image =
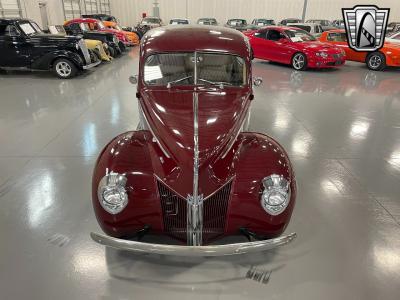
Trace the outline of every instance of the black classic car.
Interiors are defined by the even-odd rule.
[[[99,40],[108,45],[108,48],[112,57],[116,57],[122,53],[122,51],[119,46],[119,41],[117,37],[113,33],[90,30],[87,23],[71,23],[71,24],[63,26],[65,31],[68,35],[78,36],[79,35],[83,37],[84,39],[88,39]]]
[[[229,19],[225,25],[225,27],[227,27],[241,31],[243,31],[249,29],[247,23],[248,22],[244,19]]]
[[[0,68],[5,69],[22,69],[45,70],[51,70],[59,77],[65,79],[73,77],[81,70],[89,69],[101,63],[97,58],[89,53],[84,41],[81,37],[65,36],[45,34],[36,23],[28,19],[16,18],[2,18],[0,21]]]

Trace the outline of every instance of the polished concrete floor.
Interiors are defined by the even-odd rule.
[[[99,151],[116,134],[136,128],[138,117],[134,87],[128,83],[128,76],[137,72],[138,54],[135,48],[132,53],[75,79],[62,81],[47,73],[13,72],[0,75],[0,299],[189,299],[363,299],[400,299],[400,70],[388,70],[384,72],[370,72],[361,64],[350,63],[339,70],[295,72],[289,67],[258,61],[254,61],[254,74],[264,77],[264,84],[255,90],[256,98],[253,103],[251,130],[268,133],[279,140],[289,152],[294,164],[299,186],[297,204],[287,232],[298,232],[298,238],[291,244],[268,253],[241,257],[194,259],[167,258],[132,254],[105,248],[93,242],[89,236],[90,231],[99,231],[91,204],[91,172]],[[270,276],[265,284],[245,278],[250,267]]]

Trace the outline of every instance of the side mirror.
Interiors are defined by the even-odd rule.
[[[129,82],[134,85],[136,85],[138,82],[138,76],[136,75],[131,76],[129,78]]]
[[[255,86],[259,86],[261,85],[263,81],[261,77],[255,77],[253,80],[254,87]]]

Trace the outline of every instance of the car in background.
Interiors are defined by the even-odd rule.
[[[174,18],[175,19],[171,19],[169,23],[171,25],[187,25],[189,24],[189,20],[188,19]]]
[[[84,38],[85,43],[88,49],[94,53],[97,57],[100,60],[109,62],[112,58],[109,51],[108,50],[108,46],[106,43],[102,43],[102,41],[94,39],[88,39]],[[65,30],[63,26],[61,25],[50,25],[49,24],[48,29],[51,34],[56,34],[65,36],[66,35],[67,35]]]
[[[64,79],[68,79],[77,75],[79,70],[86,70],[94,67],[102,62],[91,55],[82,37],[56,35],[43,33],[40,27],[32,20],[20,18],[2,18],[0,21],[0,68],[7,69],[51,70],[58,77]]]
[[[390,23],[389,23],[386,29],[386,33],[392,33],[400,31],[400,22],[392,22]]]
[[[119,41],[118,44],[119,48],[123,51],[128,47],[133,46],[133,44],[124,33],[118,30],[107,28],[103,23],[103,22],[97,19],[85,18],[78,18],[76,19],[70,20],[65,22],[63,26],[69,26],[72,24],[84,24],[85,28],[86,28],[91,31],[98,31],[111,33],[116,35]]]
[[[307,68],[329,68],[341,66],[345,63],[345,54],[343,50],[335,46],[320,42],[313,36],[307,32],[296,27],[276,26],[268,26],[258,30],[245,32],[244,33],[249,39],[253,55],[256,58],[262,59],[285,64],[290,64],[296,70],[304,70]]]
[[[122,52],[119,46],[119,40],[115,34],[113,33],[100,31],[90,30],[88,23],[71,23],[63,26],[61,25],[55,25],[55,27],[61,26],[65,29],[66,34],[76,36],[82,36],[86,39],[90,39],[99,40],[107,44],[107,48],[110,56],[115,57],[119,56]]]
[[[350,61],[354,61],[358,62],[365,63],[369,69],[376,71],[384,70],[387,66],[391,66],[400,67],[400,45],[392,43],[385,42],[382,48],[376,51],[372,52],[364,52],[356,51],[352,49],[348,46],[347,37],[345,30],[334,30],[323,32],[319,40],[322,42],[337,46],[344,50],[346,54],[346,59]]]
[[[295,27],[303,30],[318,38],[321,34],[323,31],[322,26],[318,24],[314,23],[294,23],[289,25],[292,27]]]
[[[302,20],[297,18],[286,18],[288,19],[284,19],[280,21],[278,25],[285,26],[289,25],[287,24],[296,23],[302,23]]]
[[[107,28],[116,30],[120,32],[126,36],[132,44],[134,47],[134,45],[138,45],[140,42],[138,34],[137,34],[134,32],[128,31],[124,31],[116,22],[108,21],[103,21],[103,23]]]
[[[157,17],[146,17],[142,19],[138,26],[145,26],[149,28],[150,29],[156,28],[164,25],[161,19]]]
[[[108,21],[118,23],[117,19],[114,16],[106,14],[85,14],[81,16],[83,17],[81,18],[90,18],[97,19],[101,21]]]
[[[234,29],[241,31],[244,31],[248,29],[247,21],[244,19],[228,19],[225,25],[223,26]]]
[[[272,19],[260,18],[256,18],[258,19],[253,19],[252,23],[248,26],[248,29],[254,30],[256,29],[270,25],[276,25],[274,20]]]
[[[392,33],[385,37],[385,42],[389,42],[397,44],[400,44],[400,31],[398,32],[396,32]]]
[[[345,28],[345,24],[343,19],[338,19],[333,21],[332,20],[332,24],[335,28],[339,29],[343,29]]]
[[[210,25],[217,26],[218,24],[217,20],[214,18],[200,18],[197,20],[197,24],[202,25]]]
[[[296,237],[295,233],[282,235],[290,220],[295,204],[297,191],[296,180],[291,161],[283,147],[273,138],[265,134],[245,131],[254,95],[253,86],[260,84],[260,79],[253,80],[250,54],[247,41],[240,32],[223,28],[218,29],[219,34],[207,27],[171,26],[167,29],[159,28],[150,31],[145,35],[140,49],[138,77],[131,77],[130,81],[137,84],[136,94],[140,121],[137,130],[120,134],[111,140],[100,153],[95,165],[92,178],[92,203],[97,220],[104,233],[91,233],[92,239],[103,245],[134,252],[178,256],[214,256],[233,255],[265,251],[287,244]],[[224,243],[223,237],[236,237],[247,241],[239,243]],[[154,240],[159,240],[166,237],[174,239],[173,243],[155,244]],[[153,236],[153,241],[140,239],[148,234]]]
[[[328,20],[320,19],[309,19],[311,20],[307,20],[306,23],[310,23],[319,24],[322,28],[323,32],[324,31],[335,29],[334,25]]]

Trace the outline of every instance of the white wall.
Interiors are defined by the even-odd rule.
[[[245,18],[250,21],[254,18],[261,17],[272,18],[279,22],[282,18],[296,17],[301,18],[304,0],[159,0],[160,14],[165,23],[170,19],[176,17],[186,17],[186,4],[187,2],[188,17],[191,21],[195,21],[201,17],[215,17],[221,23],[225,23],[227,19],[236,17]],[[358,4],[375,4],[381,7],[391,7],[390,20],[400,20],[400,0],[308,0],[308,6],[306,18],[322,18],[331,20],[341,18],[341,8],[348,7],[352,7]],[[152,6],[153,0],[111,0],[111,8],[112,14],[118,18],[123,25],[135,25],[141,18],[142,11],[152,16]]]
[[[272,18],[279,22],[282,18],[296,17],[301,18],[304,0],[159,0],[160,12],[161,18],[166,22],[170,19],[176,17],[186,17],[186,10],[188,13],[188,17],[191,21],[195,21],[201,17],[216,17],[220,24],[225,23],[228,18],[246,18],[249,22],[254,18],[261,17]],[[323,18],[333,20],[341,17],[341,8],[346,7],[351,7],[357,4],[376,4],[382,7],[391,7],[390,20],[400,21],[400,0],[308,0],[308,6],[306,18]],[[141,18],[141,14],[145,11],[148,15],[152,15],[152,4],[155,0],[111,0],[111,13],[118,18],[123,25],[135,25]],[[62,4],[62,0],[21,0],[22,5],[25,16],[41,23],[39,7],[39,1],[47,3],[49,24],[61,24],[65,21]]]

